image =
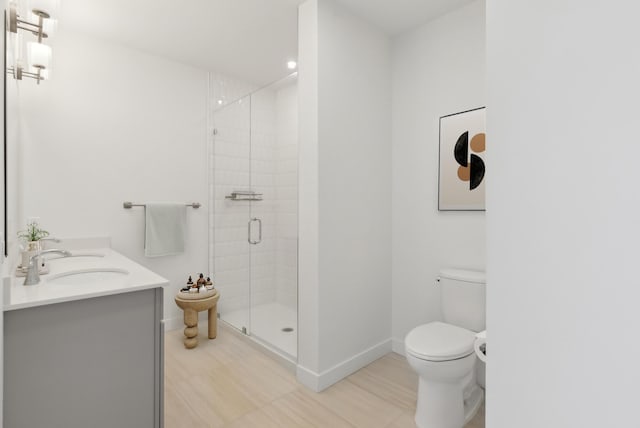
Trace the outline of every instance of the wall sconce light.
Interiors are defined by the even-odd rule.
[[[22,50],[16,47],[14,55],[14,61],[12,66],[7,68],[7,72],[13,75],[15,79],[20,80],[24,77],[36,79],[38,84],[47,78],[51,63],[51,47],[42,43],[43,39],[48,38],[55,25],[55,21],[51,19],[51,15],[57,8],[57,0],[31,0],[31,12],[37,18],[37,23],[22,19],[19,13],[17,4],[13,1],[9,3],[9,11],[8,28],[10,32],[18,35],[18,30],[23,30],[32,34],[37,37],[37,42],[29,42],[27,46],[27,60],[28,68],[24,68],[24,59],[20,57],[17,51]],[[19,37],[17,42],[20,44]]]

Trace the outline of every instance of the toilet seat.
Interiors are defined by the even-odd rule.
[[[474,349],[475,333],[463,328],[440,322],[432,322],[415,328],[405,337],[405,344],[406,352],[419,359],[436,362],[453,360],[463,358],[475,352]]]

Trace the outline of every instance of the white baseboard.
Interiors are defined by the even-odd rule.
[[[300,365],[296,365],[296,375],[297,381],[306,387],[315,392],[320,392],[319,385],[319,375],[316,373]]]
[[[319,374],[300,365],[297,366],[297,378],[299,382],[315,392],[319,392],[336,383],[367,365],[389,353],[392,346],[391,339],[387,339],[350,358]]]
[[[392,351],[396,353],[404,356],[405,354],[405,348],[404,341],[403,339],[393,338],[392,341]]]

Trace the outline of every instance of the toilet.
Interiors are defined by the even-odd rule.
[[[462,428],[475,414],[482,403],[484,393],[478,382],[477,373],[478,367],[474,344],[477,333],[485,330],[486,308],[485,301],[486,281],[484,272],[458,269],[442,269],[437,280],[441,290],[441,302],[444,322],[432,322],[416,327],[408,333],[405,339],[405,350],[408,363],[419,374],[419,386],[415,419],[418,428]]]

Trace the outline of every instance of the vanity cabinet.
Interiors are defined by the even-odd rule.
[[[162,287],[140,290],[4,311],[4,428],[114,428],[161,428],[163,424],[163,335],[162,312],[163,304]]]

